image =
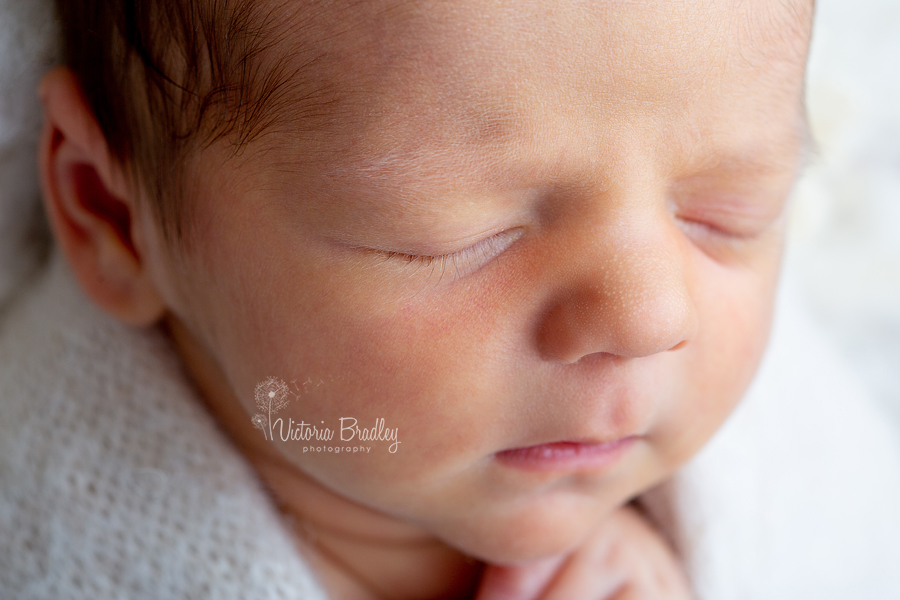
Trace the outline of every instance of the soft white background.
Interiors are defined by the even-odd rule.
[[[799,185],[792,206],[792,239],[787,261],[789,276],[796,281],[814,315],[834,338],[875,396],[900,421],[900,0],[819,0],[809,75],[809,111],[820,154]],[[38,211],[33,141],[40,117],[34,91],[40,74],[53,60],[50,0],[0,0],[0,310],[38,259],[41,235]]]
[[[900,423],[900,0],[820,0],[817,4],[817,17],[808,75],[808,105],[813,131],[818,143],[818,156],[797,188],[792,207],[792,236],[788,259],[789,275],[796,278],[814,315],[838,341],[840,347],[874,395]]]

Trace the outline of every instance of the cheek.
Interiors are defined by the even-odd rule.
[[[257,243],[243,245],[223,243],[210,248],[188,287],[194,291],[192,323],[199,323],[206,341],[247,414],[255,414],[254,388],[270,376],[285,381],[296,396],[277,416],[330,428],[339,434],[341,417],[355,418],[361,427],[371,428],[378,418],[397,433],[400,445],[397,453],[388,454],[389,443],[377,441],[366,455],[313,455],[302,451],[304,444],[293,439],[280,445],[282,452],[307,472],[349,496],[378,503],[380,498],[402,497],[404,488],[411,490],[410,497],[420,497],[440,487],[440,480],[498,449],[494,424],[501,417],[502,399],[510,394],[502,370],[501,336],[495,334],[499,312],[497,299],[470,294],[413,290],[404,297],[371,270],[336,267],[334,262],[323,261],[311,245],[305,245],[301,234],[266,231],[251,214],[241,222],[218,222],[213,214],[213,224],[225,232],[215,240],[254,238]],[[491,292],[502,296],[502,285]]]
[[[696,339],[687,350],[682,368],[682,390],[671,404],[665,407],[658,435],[660,446],[668,449],[665,458],[668,469],[674,469],[695,454],[718,429],[740,401],[755,374],[768,340],[779,263],[778,255],[773,253],[760,258],[749,268],[724,267],[716,263],[702,261],[697,270],[697,283],[694,296],[699,316],[700,327]]]
[[[225,321],[236,325],[225,333],[223,360],[244,405],[250,405],[255,385],[271,375],[293,384],[297,397],[279,416],[338,429],[340,417],[354,417],[362,427],[372,427],[378,418],[399,431],[400,450],[388,455],[386,442],[376,443],[366,457],[304,455],[301,442],[291,441],[281,447],[296,463],[351,494],[377,499],[379,491],[363,488],[391,483],[393,497],[407,485],[421,495],[432,477],[461,470],[498,449],[496,424],[507,409],[500,400],[509,397],[511,382],[506,374],[503,330],[503,283],[482,295],[445,291],[399,300],[367,277],[342,277],[300,264],[281,270],[252,271],[252,277],[233,286],[223,297],[234,298],[223,310]],[[263,283],[278,280],[277,286]]]

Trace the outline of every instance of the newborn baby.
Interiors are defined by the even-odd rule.
[[[741,400],[766,346],[785,230],[785,205],[808,146],[802,85],[813,9],[810,0],[738,2],[401,1],[325,2],[258,0],[153,2],[59,1],[68,66],[49,73],[40,89],[46,117],[40,156],[46,209],[56,238],[86,294],[104,310],[132,326],[163,326],[211,412],[296,526],[295,540],[333,598],[685,598],[691,595],[674,552],[630,500],[670,476],[703,446]]]

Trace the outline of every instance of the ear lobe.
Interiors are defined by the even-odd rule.
[[[134,193],[123,170],[109,153],[106,142],[73,74],[67,69],[57,69],[46,75],[39,92],[46,112],[39,156],[45,207],[55,236],[86,294],[98,305],[121,320],[134,325],[149,325],[159,320],[165,312],[165,306],[152,279],[147,260],[134,239],[135,228],[142,227]]]

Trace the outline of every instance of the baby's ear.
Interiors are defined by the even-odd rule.
[[[124,322],[136,325],[150,325],[159,320],[165,312],[165,306],[150,275],[147,261],[135,239],[139,229],[136,191],[120,164],[111,156],[106,141],[73,73],[67,68],[59,68],[47,73],[39,89],[45,115],[39,156],[44,202],[54,235],[86,294],[99,306]]]

